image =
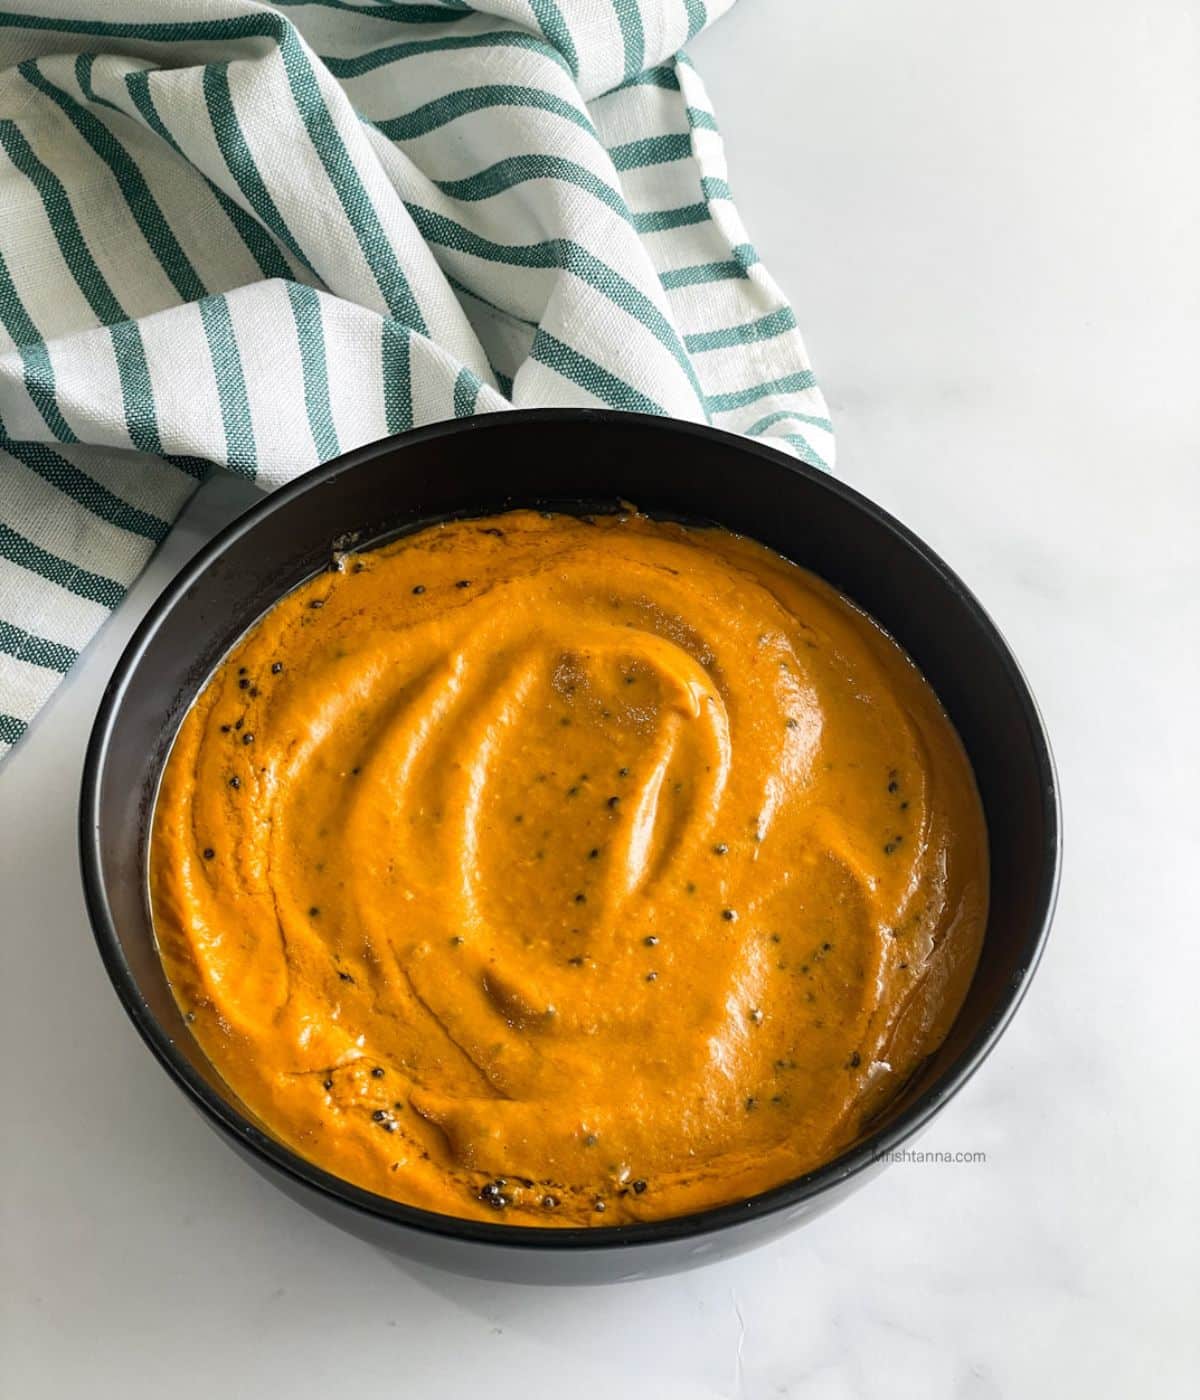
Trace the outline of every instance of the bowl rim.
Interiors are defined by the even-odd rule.
[[[80,861],[86,908],[103,965],[130,1020],[159,1063],[205,1118],[229,1139],[290,1180],[371,1219],[462,1242],[527,1250],[574,1251],[625,1249],[710,1235],[746,1222],[795,1209],[881,1163],[918,1134],[978,1071],[1015,1015],[1040,961],[1053,917],[1061,874],[1062,824],[1058,779],[1044,722],[1026,678],[1001,632],[967,585],[927,544],[888,512],[849,485],[766,444],[710,426],[651,415],[592,409],[522,409],[430,424],[359,447],[306,472],[260,500],[216,534],[175,575],[151,605],[128,641],[101,698],[85,754],[79,806]],[[941,1081],[930,1086],[888,1124],[819,1168],[745,1199],[665,1219],[609,1225],[560,1227],[501,1224],[441,1214],[384,1197],[329,1173],[277,1141],[215,1094],[183,1055],[142,996],[122,948],[101,877],[100,781],[117,716],[146,648],[176,604],[228,547],[296,498],[382,454],[441,438],[565,421],[657,431],[679,438],[698,438],[787,467],[868,516],[920,556],[971,615],[1013,684],[1034,752],[1047,839],[1023,966],[997,1007]]]

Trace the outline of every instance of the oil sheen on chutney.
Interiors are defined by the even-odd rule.
[[[527,1225],[602,1225],[680,1215],[774,1187],[836,1156],[942,1040],[962,1002],[979,954],[987,908],[987,838],[981,805],[962,745],[933,692],[897,644],[833,588],[761,546],[723,531],[654,522],[633,512],[584,519],[525,511],[434,526],[375,550],[349,555],[281,600],[234,646],[186,716],[164,772],[151,836],[151,898],[160,950],[175,994],[203,1051],[258,1121],[301,1155],[360,1187],[433,1211]]]

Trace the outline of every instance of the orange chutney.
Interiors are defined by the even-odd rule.
[[[606,1224],[671,1216],[752,1195],[820,1165],[848,1146],[942,1040],[966,993],[984,934],[988,876],[984,816],[963,747],[933,692],[898,645],[830,586],[757,544],[723,531],[652,522],[635,513],[590,519],[519,512],[430,527],[379,549],[349,555],[281,600],[233,647],[185,718],[165,769],[153,824],[150,881],[157,938],[172,988],[203,1051],[258,1122],[304,1157],[356,1185],[429,1210],[527,1225]]]

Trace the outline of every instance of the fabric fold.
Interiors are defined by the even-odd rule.
[[[791,308],[758,259],[732,202],[720,134],[702,82],[680,49],[733,0],[446,0],[440,4],[373,0],[168,0],[153,9],[133,0],[20,0],[0,13],[0,757],[20,737],[209,470],[232,469],[271,489],[337,454],[422,423],[521,406],[604,406],[703,421],[761,438],[819,467],[832,464],[832,431]]]

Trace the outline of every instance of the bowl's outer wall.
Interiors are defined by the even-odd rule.
[[[511,413],[423,430],[351,455],[269,498],[219,538],[168,589],[134,638],[105,697],[89,753],[81,814],[85,884],[104,959],[130,1014],[159,1057],[212,1118],[212,1095],[244,1115],[185,1029],[156,955],[146,893],[146,843],[158,777],[179,723],[213,666],[251,622],[289,588],[327,564],[335,549],[447,514],[486,514],[520,504],[608,505],[624,499],[647,511],[711,520],[757,539],[830,581],[877,619],[909,652],[941,698],[973,763],[989,826],[992,904],[979,968],[951,1035],[880,1124],[897,1141],[919,1126],[977,1064],[1012,1011],[1037,958],[1053,902],[1058,860],[1058,816],[1052,764],[1033,701],[1007,649],[964,585],[903,528],[847,488],[774,452],[710,430],[621,414]],[[440,1263],[510,1278],[519,1271],[508,1257],[526,1259],[536,1278],[564,1270],[592,1279],[662,1271],[692,1261],[701,1242],[674,1228],[675,1241],[624,1249],[555,1251],[487,1247],[425,1235],[336,1201],[293,1174],[286,1184],[294,1195],[405,1252],[441,1254]],[[772,1213],[730,1225],[703,1241],[703,1257],[718,1257],[783,1231],[794,1213],[811,1214],[856,1181],[869,1160],[861,1158]],[[257,1132],[233,1132],[242,1149],[263,1167]],[[182,1054],[191,1070],[171,1061]]]
[[[751,1250],[824,1213],[885,1168],[882,1160],[775,1214],[759,1214],[718,1232],[680,1237],[626,1249],[588,1248],[586,1241],[570,1249],[554,1251],[505,1246],[502,1242],[483,1246],[473,1241],[406,1229],[338,1201],[330,1195],[267,1165],[261,1157],[234,1139],[233,1146],[240,1156],[275,1186],[317,1216],[390,1253],[449,1272],[506,1283],[589,1285],[625,1282],[682,1272]]]

